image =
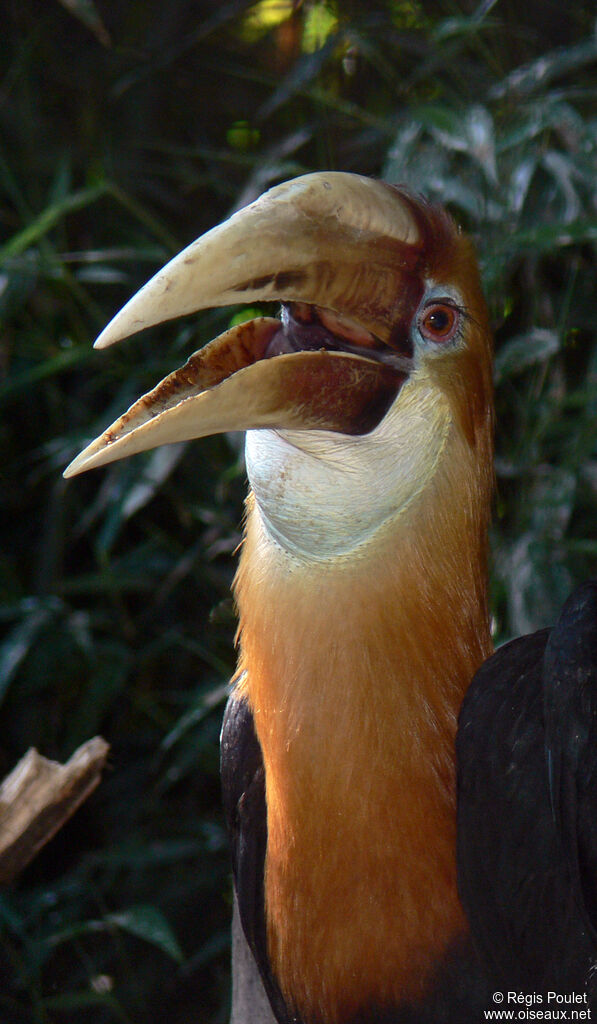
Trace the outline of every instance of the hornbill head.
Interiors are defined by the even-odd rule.
[[[490,474],[491,399],[489,330],[473,249],[445,212],[393,186],[352,174],[322,171],[277,186],[187,247],[130,300],[96,340],[100,349],[142,329],[203,308],[277,299],[282,303],[280,319],[261,317],[232,328],[205,346],[136,403],[73,461],[64,474],[68,476],[159,445],[226,431],[246,429],[248,476],[272,533],[290,552],[328,559],[360,544],[397,510],[403,510],[428,486],[452,436],[458,436],[482,473]]]

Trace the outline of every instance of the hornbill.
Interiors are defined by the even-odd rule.
[[[595,954],[597,855],[594,746],[597,589],[589,585],[574,595],[553,632],[536,633],[492,654],[487,595],[487,531],[491,496],[493,415],[490,329],[472,245],[443,210],[391,185],[349,174],[325,172],[279,185],[186,248],[134,296],[97,339],[100,348],[147,327],[202,308],[276,299],[282,303],[280,318],[261,317],[227,330],[139,400],[69,466],[70,475],[161,444],[246,428],[246,467],[250,483],[244,540],[234,587],[238,610],[240,657],[222,733],[222,780],[231,841],[236,897],[233,1022],[327,1024],[385,1021],[475,1022],[491,1004],[493,988],[515,986],[538,993],[560,987],[585,992]]]

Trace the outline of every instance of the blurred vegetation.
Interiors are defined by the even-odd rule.
[[[11,889],[0,894],[0,1023],[224,1022],[228,1005],[229,870],[219,802],[217,741],[226,683],[233,669],[234,614],[229,594],[246,490],[239,443],[222,437],[164,450],[64,483],[60,471],[85,443],[147,388],[230,322],[232,311],[216,311],[148,333],[106,353],[92,352],[91,341],[117,309],[173,252],[274,183],[313,168],[338,168],[400,180],[446,204],[477,240],[497,339],[497,492],[493,547],[493,605],[498,639],[548,623],[573,585],[597,571],[597,365],[595,284],[597,109],[597,51],[593,4],[491,2],[304,0],[131,2],[9,0],[4,11],[0,88],[0,388],[1,498],[0,774],[7,772],[31,744],[61,760],[98,731],[112,743],[111,767],[97,793]]]

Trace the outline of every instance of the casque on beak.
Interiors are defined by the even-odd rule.
[[[276,187],[183,250],[128,302],[97,339],[96,347],[103,348],[142,329],[205,308],[276,299],[284,303],[282,321],[264,316],[235,327],[210,342],[137,402],[68,466],[66,477],[157,446],[225,431],[260,428],[324,429],[349,434],[367,433],[381,420],[413,366],[407,331],[423,291],[420,269],[424,241],[413,203],[388,185],[352,174],[326,172],[306,175]]]

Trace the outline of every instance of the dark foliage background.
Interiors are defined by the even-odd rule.
[[[229,875],[219,802],[217,742],[225,687],[233,667],[234,615],[229,593],[246,489],[239,445],[224,437],[167,449],[64,483],[60,472],[79,449],[137,396],[229,323],[234,311],[217,311],[147,333],[105,353],[93,353],[90,342],[116,310],[172,253],[273,183],[313,168],[336,168],[386,176],[442,200],[477,240],[497,333],[497,495],[493,547],[493,602],[497,640],[548,623],[574,583],[597,571],[597,363],[595,295],[597,51],[593,4],[542,0],[483,2],[304,0],[223,1],[7,0],[0,63],[0,442],[1,448],[0,775],[8,771],[31,744],[60,761],[98,731],[113,745],[110,766],[101,788],[12,888],[0,894],[0,1023],[224,1022],[228,1004]]]

